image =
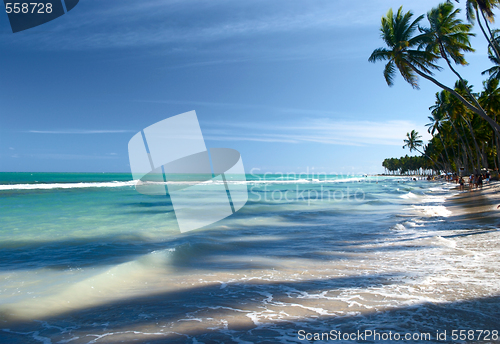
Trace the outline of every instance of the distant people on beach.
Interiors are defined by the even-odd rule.
[[[462,176],[461,178],[460,176],[459,181],[460,186],[459,189],[460,191],[464,191],[465,187],[465,182]]]
[[[469,185],[469,190],[472,191],[475,189],[482,189],[485,182],[489,184],[492,177],[490,172],[486,169],[484,172],[476,173],[471,173],[469,177],[464,177],[456,173],[443,173],[440,175],[433,177],[429,175],[418,179],[424,179],[424,178],[428,181],[443,180],[449,182],[454,182],[459,185],[459,191],[465,191],[467,181]],[[412,179],[415,180],[415,178]]]

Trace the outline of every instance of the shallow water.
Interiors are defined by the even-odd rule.
[[[453,329],[498,330],[499,310],[499,231],[494,226],[455,222],[443,201],[452,194],[451,185],[393,177],[334,176],[282,180],[276,176],[248,175],[249,200],[243,209],[232,216],[203,229],[181,234],[169,198],[137,194],[128,174],[12,174],[2,173],[0,179],[0,341],[12,343],[90,343],[130,341],[169,343],[287,343],[304,342],[298,332],[365,331],[412,333],[431,333],[435,342],[436,331],[448,330],[448,340]]]

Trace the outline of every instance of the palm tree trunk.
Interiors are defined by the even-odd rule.
[[[445,153],[446,157],[447,160],[450,168],[449,170],[451,171],[452,170],[451,167],[451,160],[449,158],[448,151],[447,153],[446,147],[443,140],[440,132],[438,130],[438,136],[443,146],[443,149]]]
[[[500,126],[493,119],[488,116],[477,100],[475,96],[473,96],[468,87],[466,83],[459,73],[454,69],[446,54],[444,53],[444,49],[440,43],[441,50],[442,52],[442,56],[445,60],[452,71],[459,79],[462,85],[469,96],[473,101],[475,105],[475,107],[478,111],[477,114],[479,114],[483,119],[487,119],[488,123],[494,127],[497,131],[500,131]]]
[[[469,154],[471,166],[472,170],[474,170],[474,154],[472,153],[471,146],[469,143],[469,141],[466,134],[465,135],[465,130],[461,122],[459,122],[460,125],[462,129],[464,139],[465,138],[466,145],[465,146]]]
[[[483,140],[481,148],[482,156],[482,164],[484,168],[488,169],[488,162],[486,150],[484,141]]]
[[[463,116],[462,117],[467,125],[469,130],[476,150],[477,162],[477,172],[479,173],[481,169],[481,160],[484,160],[479,146],[475,137],[475,135],[472,127],[469,121]]]
[[[495,138],[496,140],[497,154],[498,167],[500,168],[500,154],[498,154],[498,152],[500,145],[500,139],[499,135],[496,135]]]
[[[446,160],[442,153],[440,153],[439,156],[441,158],[443,166],[445,171],[451,171],[451,167],[450,170],[447,165]]]
[[[448,115],[448,117],[453,128],[457,136],[457,139],[461,141],[462,143],[463,150],[463,154],[465,154],[465,158],[464,161],[463,166],[468,168],[468,153],[466,148],[466,145],[463,139],[455,125],[452,119]],[[460,145],[459,146],[460,148]]]
[[[457,92],[441,83],[432,77],[422,72],[415,67],[410,63],[406,61],[412,70],[419,75],[424,78],[432,82],[441,88],[449,92],[464,104],[468,109],[477,114],[482,118],[488,122],[494,129],[500,133],[500,125],[491,119],[484,111],[481,107],[477,108],[471,104]],[[474,101],[476,99],[473,97]]]
[[[463,149],[465,154],[466,154],[465,159],[465,166],[467,170],[467,174],[469,174],[471,170],[469,168],[469,161],[466,151],[467,153],[467,149],[465,145],[463,145]]]
[[[489,26],[487,18],[485,16],[483,11],[480,11],[482,16],[485,21],[485,23],[489,33],[489,37],[487,33],[486,33],[480,20],[479,11],[477,7],[474,9],[476,10],[476,14],[477,20],[483,34],[488,42],[489,46],[491,47],[495,54],[498,59],[500,60],[500,54],[498,50],[498,48],[495,42],[493,40],[492,42],[493,35]]]
[[[450,146],[452,150],[453,158],[454,158],[453,161],[455,164],[456,169],[457,173],[459,173],[459,169],[462,165],[461,166],[459,157],[456,152],[452,141],[450,145]],[[452,162],[450,158],[450,165],[451,163]]]
[[[491,140],[492,150],[495,150],[495,145],[496,147],[495,143],[496,143],[498,139],[495,135],[495,141],[493,140]],[[497,159],[496,155],[493,159],[494,165],[495,170],[499,169],[498,168],[497,160],[496,157]]]
[[[446,61],[449,67],[452,71],[459,79],[464,88],[469,96],[475,104],[478,111],[477,114],[484,119],[498,132],[500,127],[497,122],[488,116],[477,100],[475,96],[472,95],[470,91],[465,82],[459,73],[454,69],[445,53],[441,43],[440,44],[441,52],[442,56]],[[499,153],[500,147],[497,147],[497,154]],[[477,143],[474,137],[474,143],[475,141],[477,147]],[[479,22],[479,17],[478,20]]]
[[[415,150],[416,150],[421,154],[425,156],[430,160],[437,166],[440,167],[437,165],[439,165],[437,161],[433,159],[425,153],[420,151],[418,148],[415,148]],[[445,167],[444,166],[440,166],[444,168],[445,171]]]

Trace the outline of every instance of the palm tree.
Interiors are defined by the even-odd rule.
[[[422,147],[424,147],[423,142],[421,139],[421,137],[417,131],[413,130],[409,133],[407,133],[407,137],[404,141],[405,145],[403,145],[403,149],[408,147],[411,153],[414,150],[425,156],[429,159],[437,166],[439,166],[438,165],[437,161],[424,152],[423,152],[417,148]],[[426,148],[425,146],[424,149]]]
[[[489,79],[500,79],[500,57],[499,59],[497,52],[493,53],[491,47],[489,47],[488,52],[488,57],[490,60],[494,65],[494,66],[486,70],[481,73],[483,75],[487,74],[489,75]],[[499,32],[499,30],[494,30],[492,36],[492,40],[496,46],[500,45],[500,37],[498,36]]]
[[[475,34],[471,33],[472,25],[463,23],[462,20],[456,17],[460,13],[460,9],[455,9],[451,3],[444,3],[428,12],[427,17],[431,28],[425,28],[419,27],[420,31],[425,32],[428,36],[428,40],[426,46],[426,50],[431,51],[437,55],[440,55],[447,63],[452,71],[461,79],[461,77],[451,65],[450,60],[454,60],[455,64],[467,65],[463,52],[473,52],[474,50],[470,44],[469,38]]]
[[[463,78],[452,65],[452,61],[458,65],[466,65],[468,64],[464,56],[464,52],[473,52],[474,50],[471,46],[469,38],[475,34],[470,33],[472,25],[463,23],[463,21],[456,16],[460,13],[460,9],[455,9],[452,3],[442,3],[428,12],[427,17],[430,25],[429,29],[420,27],[420,31],[424,32],[429,36],[425,47],[427,51],[431,51],[445,60],[450,69],[459,79],[463,83],[464,89],[468,90]],[[483,113],[487,117],[480,105],[472,94],[468,91],[468,95],[477,108],[472,107],[471,110],[479,114]],[[469,101],[458,94],[459,99],[463,101],[465,106],[472,105]]]
[[[473,21],[477,19],[477,21],[483,34],[488,42],[489,46],[494,52],[496,58],[500,60],[500,51],[498,43],[494,40],[494,36],[490,27],[489,24],[494,22],[494,16],[493,9],[499,7],[500,1],[498,0],[466,0],[466,15],[469,22],[473,23]],[[487,34],[481,22],[480,17],[480,13],[484,21],[489,34]]]
[[[431,112],[432,116],[427,117],[431,122],[427,124],[428,128],[428,132],[435,137],[436,132],[439,139],[443,148],[447,160],[451,171],[451,160],[449,156],[447,148],[442,134],[444,126],[445,118],[444,114],[443,114],[438,107]],[[451,147],[454,151],[452,144]]]
[[[430,11],[427,17],[431,23],[431,29],[426,29],[417,26],[424,16],[419,16],[416,20],[411,21],[413,15],[411,11],[404,13],[401,6],[395,16],[391,8],[382,20],[381,31],[382,37],[388,48],[381,48],[375,49],[369,58],[369,62],[388,61],[384,70],[384,76],[388,85],[392,87],[397,68],[406,81],[411,84],[413,88],[418,88],[418,75],[432,82],[441,88],[448,91],[458,99],[470,110],[476,113],[488,122],[496,130],[500,132],[500,126],[488,116],[473,96],[474,105],[453,89],[441,83],[432,77],[432,70],[442,69],[434,63],[440,58],[444,58],[452,70],[461,78],[451,65],[450,59],[459,64],[466,64],[462,51],[473,51],[469,44],[470,30],[471,26],[456,18],[459,10],[453,11],[452,3],[442,3],[437,8]],[[413,36],[418,27],[423,33]]]
[[[489,75],[489,79],[500,79],[500,61],[497,57],[490,54],[488,56],[490,60],[494,65],[494,66],[486,70],[481,73],[483,75],[487,74]]]
[[[484,89],[479,98],[479,100],[483,107],[488,113],[492,115],[495,121],[500,113],[500,84],[499,80],[494,78],[490,79],[483,82]],[[493,147],[500,147],[500,135],[495,131],[493,131],[494,136],[490,140]],[[497,159],[493,159],[497,169],[500,165],[500,155],[496,154]]]
[[[466,125],[469,130],[470,136],[474,145],[476,152],[476,170],[479,172],[481,169],[481,160],[484,161],[484,157],[478,144],[475,131],[472,124],[475,119],[474,113],[466,110],[461,103],[458,104],[450,105],[450,107],[454,108],[454,112],[461,118]],[[455,90],[465,98],[469,97],[475,97],[472,93],[472,85],[468,85],[468,83],[466,80],[462,80],[455,83]]]
[[[436,96],[435,104],[429,108],[433,117],[428,119],[436,121],[439,120],[440,122],[438,129],[438,135],[441,135],[444,123],[449,123],[456,136],[456,139],[452,139],[451,147],[454,155],[457,161],[460,160],[459,156],[454,150],[453,140],[457,146],[457,151],[460,152],[462,146],[462,160],[461,164],[456,162],[455,165],[468,166],[469,157],[472,162],[473,156],[469,149],[469,144],[464,141],[464,137],[467,141],[467,135],[459,133],[457,125],[461,125],[462,119],[461,112],[465,112],[466,110],[462,103],[461,103],[448,92],[444,90],[435,94]]]
[[[414,130],[413,130],[409,133],[407,133],[407,139],[404,140],[405,146],[404,144],[403,149],[408,147],[411,153],[414,150],[418,151],[420,154],[424,155],[424,153],[419,150],[418,147],[422,147],[423,145],[423,141],[421,140],[421,136]]]
[[[435,54],[417,48],[424,43],[425,35],[420,35],[413,37],[418,27],[419,22],[425,17],[422,15],[411,21],[413,14],[410,10],[404,14],[401,6],[395,16],[391,8],[387,13],[386,17],[382,17],[381,28],[381,35],[388,48],[379,48],[375,49],[369,58],[370,62],[374,63],[378,61],[388,61],[384,69],[384,76],[386,81],[389,86],[393,86],[396,69],[398,69],[404,80],[408,82],[413,88],[418,89],[418,79],[416,74],[420,75],[424,73],[432,76],[432,69],[438,70],[440,67],[433,63],[439,58]]]

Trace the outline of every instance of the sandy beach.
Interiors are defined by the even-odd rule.
[[[492,181],[491,183],[485,185],[481,188],[474,188],[470,190],[467,182],[465,191],[459,193],[459,194],[449,198],[445,205],[454,215],[449,219],[452,221],[469,221],[473,224],[476,223],[483,225],[490,225],[493,227],[500,225],[500,209],[496,209],[500,202],[500,182],[496,181]]]

